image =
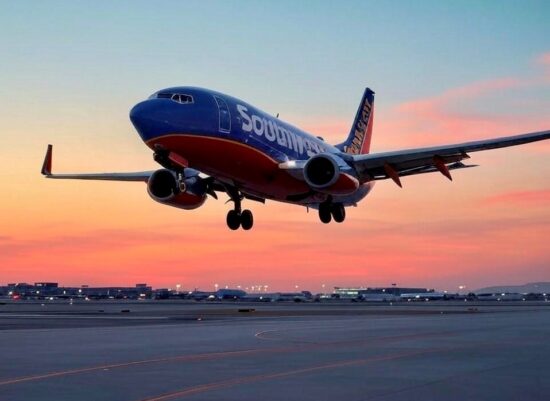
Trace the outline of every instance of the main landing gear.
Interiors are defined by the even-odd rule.
[[[250,230],[253,225],[253,216],[250,210],[246,209],[241,212],[240,213],[237,209],[233,209],[228,212],[227,217],[227,223],[228,227],[232,230],[237,230],[240,226],[245,230]]]
[[[332,219],[338,223],[344,222],[346,214],[344,205],[341,203],[324,202],[319,205],[319,217],[321,221],[326,224],[330,223]]]
[[[228,226],[231,230],[237,230],[240,226],[245,230],[250,230],[253,225],[253,216],[251,211],[247,209],[241,211],[241,203],[243,196],[236,190],[232,191],[228,191],[232,201],[234,202],[234,209],[230,210],[227,215],[226,221]]]

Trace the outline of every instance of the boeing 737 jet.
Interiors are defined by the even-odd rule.
[[[355,206],[371,191],[376,181],[390,179],[401,187],[401,177],[437,172],[452,180],[451,171],[473,167],[462,162],[473,152],[523,144],[550,138],[550,130],[519,135],[450,145],[402,150],[380,153],[369,153],[373,126],[374,91],[366,88],[347,139],[340,144],[330,145],[321,138],[307,133],[241,100],[215,91],[194,87],[175,87],[158,91],[131,109],[130,119],[143,141],[153,152],[154,160],[162,166],[159,170],[128,173],[52,174],[52,146],[49,145],[41,172],[48,178],[63,179],[138,181],[146,183],[148,193],[154,200],[163,204],[184,209],[195,209],[203,205],[208,196],[217,199],[217,192],[226,192],[234,206],[227,214],[226,222],[229,228],[249,230],[254,224],[251,210],[241,208],[244,199],[264,203],[266,199],[295,204],[318,210],[319,219],[324,223],[345,221],[346,207]]]

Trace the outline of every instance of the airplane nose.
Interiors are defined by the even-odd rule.
[[[130,111],[129,116],[132,123],[144,141],[151,138],[154,134],[155,130],[155,123],[157,119],[155,118],[156,112],[157,107],[155,107],[154,100],[145,100],[135,105]]]
[[[150,112],[147,112],[149,108],[147,104],[148,101],[144,101],[135,105],[130,111],[129,116],[131,121],[138,130],[138,127],[143,125],[148,116],[150,117]]]

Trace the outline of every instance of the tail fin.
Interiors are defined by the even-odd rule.
[[[374,107],[374,93],[370,88],[366,88],[357,112],[347,140],[338,146],[343,152],[350,154],[364,154],[369,153],[372,134]]]

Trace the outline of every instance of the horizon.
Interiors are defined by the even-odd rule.
[[[372,152],[460,142],[550,129],[550,24],[550,1],[441,3],[434,0],[420,4],[350,1],[340,6],[320,1],[314,8],[289,1],[263,4],[212,2],[166,2],[162,10],[147,2],[79,3],[56,1],[44,3],[22,2],[5,4],[0,20],[0,51],[6,56],[0,69],[3,145],[0,149],[2,193],[0,200],[0,280],[11,283],[26,277],[56,277],[67,283],[146,282],[160,288],[189,283],[201,289],[229,283],[244,286],[266,284],[271,288],[343,286],[347,283],[406,283],[413,287],[429,282],[431,288],[487,288],[496,276],[507,282],[550,281],[550,184],[550,141],[471,154],[471,162],[480,166],[454,173],[452,183],[438,173],[402,179],[402,190],[389,180],[381,181],[357,208],[349,208],[345,224],[322,226],[314,212],[292,205],[267,201],[265,205],[244,201],[254,212],[255,224],[253,232],[230,232],[225,225],[225,195],[191,212],[155,204],[141,183],[46,181],[39,173],[47,144],[54,144],[54,172],[137,171],[160,168],[129,122],[129,109],[158,89],[183,84],[206,87],[240,98],[334,144],[346,138],[365,85],[376,91]]]
[[[441,288],[428,285],[413,285],[393,283],[386,285],[382,284],[378,285],[373,284],[363,285],[329,285],[325,284],[316,289],[311,288],[306,285],[296,285],[291,288],[273,288],[266,284],[254,284],[249,286],[220,284],[216,283],[210,286],[214,288],[203,288],[192,285],[188,287],[180,283],[163,286],[155,286],[148,283],[113,283],[109,284],[105,283],[97,285],[81,284],[68,284],[53,280],[32,280],[30,281],[16,281],[3,284],[0,282],[0,287],[5,287],[13,284],[17,285],[26,284],[34,286],[39,283],[55,283],[61,288],[81,288],[122,287],[131,288],[144,285],[150,287],[154,290],[162,289],[175,290],[179,292],[201,291],[208,292],[213,292],[224,289],[241,290],[252,293],[295,292],[308,291],[315,293],[329,293],[338,288],[390,288],[394,287],[399,288],[425,288],[425,289],[451,293],[460,293],[464,294],[494,287],[520,287],[532,285],[550,284],[550,281],[536,281],[513,284],[494,284],[469,288],[465,286],[459,286],[453,289]]]

